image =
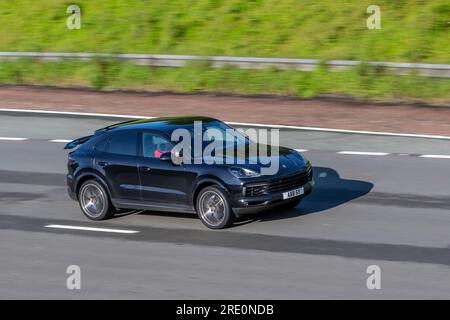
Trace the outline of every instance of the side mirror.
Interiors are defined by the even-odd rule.
[[[170,152],[166,152],[162,154],[159,159],[162,161],[170,161],[175,165],[181,165],[182,161],[182,156],[180,156],[178,152],[176,153],[175,154],[173,158],[172,157],[172,153]]]
[[[177,151],[174,153],[176,158],[180,158],[183,157],[183,150],[182,149],[178,151]]]

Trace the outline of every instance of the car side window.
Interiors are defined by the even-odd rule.
[[[107,152],[113,154],[124,155],[137,156],[137,133],[133,131],[125,131],[118,133],[114,134],[110,137],[108,145],[109,147]]]
[[[150,158],[159,158],[163,154],[167,152],[171,152],[173,146],[171,142],[166,138],[158,134],[146,132],[144,132],[142,136],[142,143],[143,157]]]

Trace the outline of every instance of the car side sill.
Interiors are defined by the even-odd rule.
[[[131,200],[115,199],[111,199],[112,204],[117,208],[126,209],[147,210],[152,211],[175,212],[196,213],[195,208],[191,206],[179,204],[150,202],[143,203],[139,201]]]

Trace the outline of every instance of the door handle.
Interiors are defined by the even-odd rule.
[[[145,167],[141,167],[141,171],[143,172],[147,172],[151,171],[151,168],[149,167],[143,166]]]
[[[104,161],[99,161],[98,164],[99,166],[104,167],[108,165],[108,163]]]

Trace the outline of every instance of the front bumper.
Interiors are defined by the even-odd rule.
[[[283,200],[283,193],[290,190],[284,190],[284,191],[271,194],[267,194],[255,197],[245,197],[235,198],[233,202],[232,209],[234,213],[238,216],[257,213],[263,211],[272,209],[278,206],[283,205],[295,201],[304,197],[311,193],[314,186],[314,180],[312,180],[302,186],[304,189],[304,194],[289,199]]]

